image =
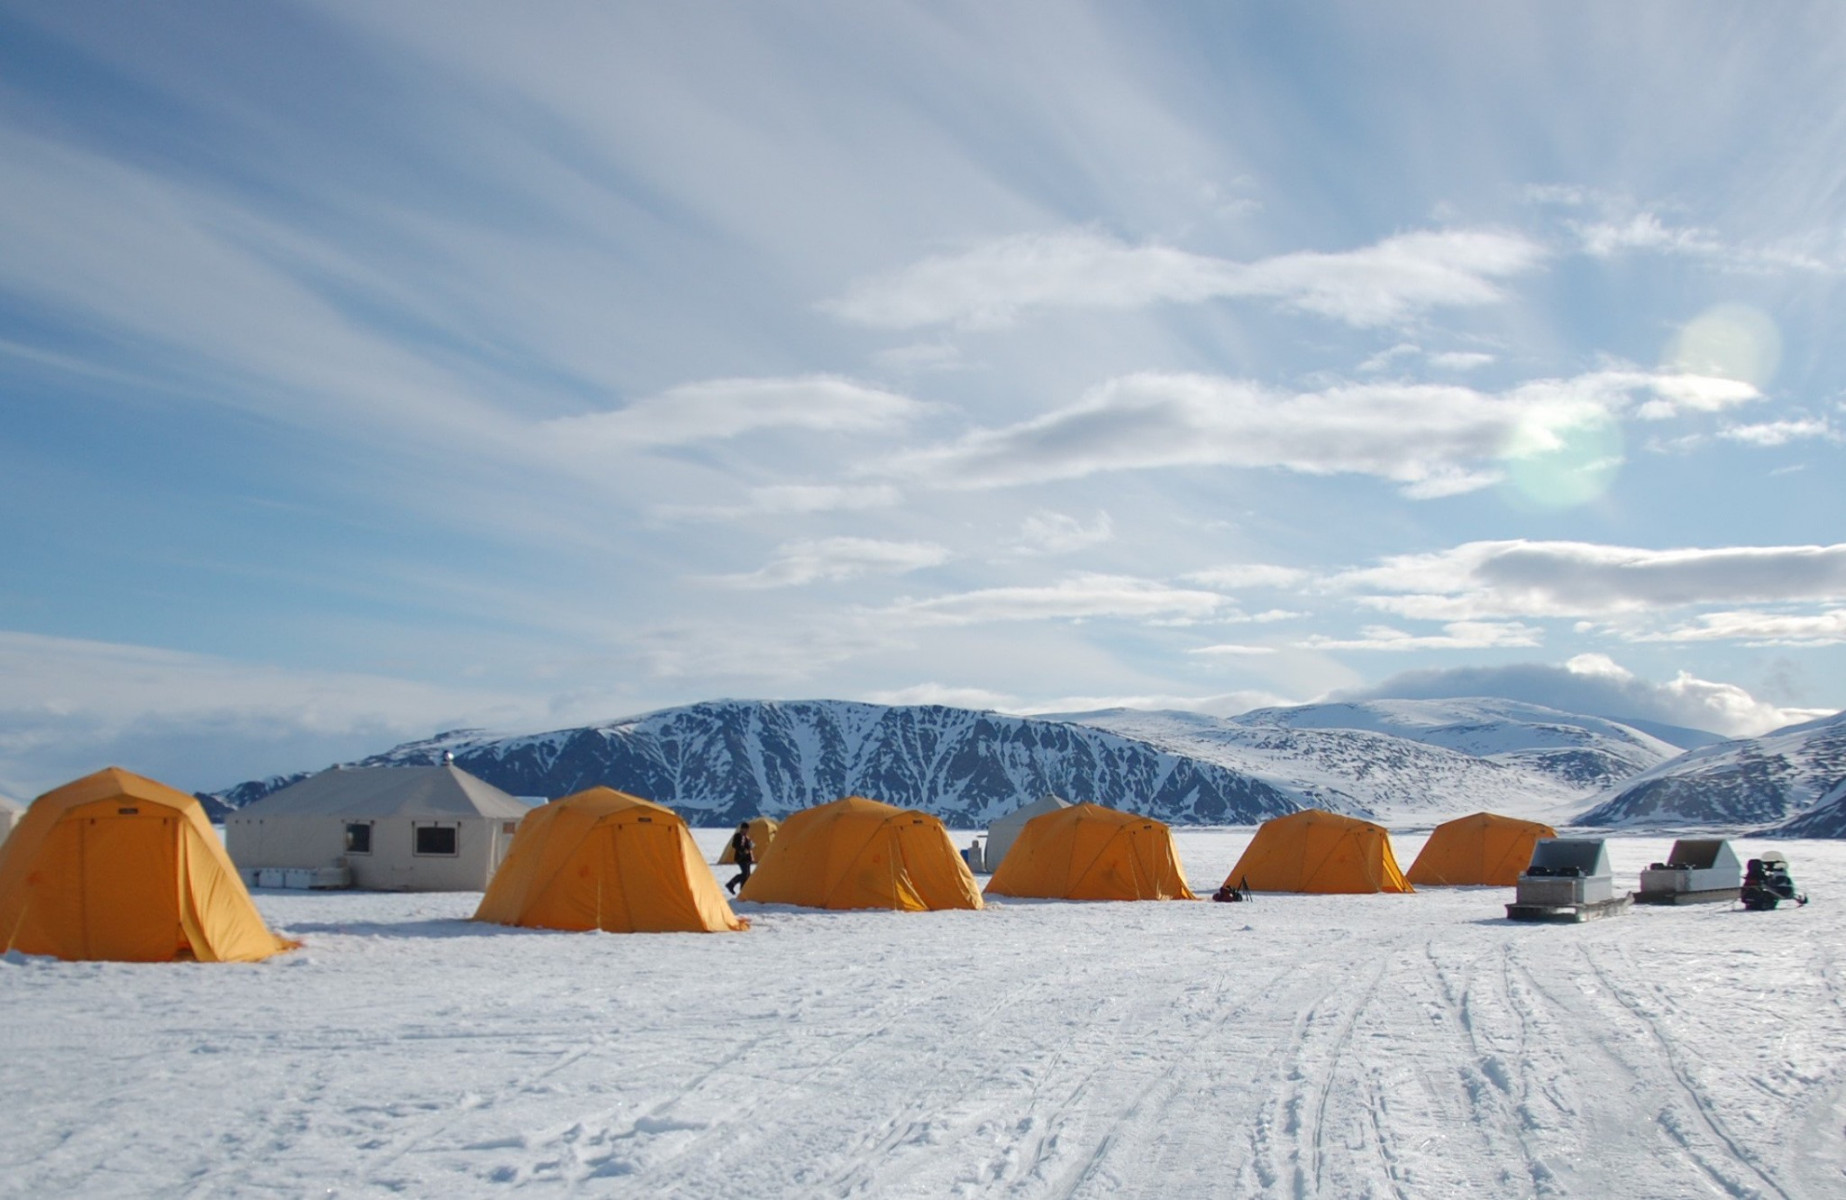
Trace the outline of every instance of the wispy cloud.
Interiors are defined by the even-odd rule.
[[[1141,619],[1210,616],[1229,606],[1227,598],[1215,592],[1178,588],[1153,580],[1120,575],[1084,573],[1048,585],[999,587],[900,601],[884,611],[889,615],[925,623],[964,624],[995,621],[1091,619],[1096,618]]]
[[[1279,588],[1296,586],[1312,578],[1310,572],[1297,568],[1272,564],[1248,563],[1244,564],[1231,564],[1195,571],[1182,576],[1183,580],[1230,591],[1248,588]]]
[[[713,577],[712,582],[732,587],[749,589],[795,587],[814,583],[843,581],[870,574],[901,574],[943,564],[953,557],[947,547],[925,542],[899,542],[853,537],[838,537],[786,543],[778,548],[777,557],[759,570],[745,574]]]
[[[656,505],[652,511],[658,517],[669,520],[726,520],[757,516],[796,515],[838,511],[853,511],[891,507],[901,503],[903,495],[896,487],[885,485],[779,484],[750,488],[743,504],[721,505]]]
[[[1728,426],[1717,433],[1717,437],[1747,445],[1765,448],[1778,447],[1802,440],[1823,440],[1837,442],[1844,440],[1840,432],[1825,418],[1799,418],[1778,421]]]
[[[868,703],[891,705],[937,705],[978,709],[1004,710],[1018,703],[1018,696],[982,688],[945,685],[933,681],[902,688],[869,692],[862,697]]]
[[[1087,524],[1070,515],[1047,510],[1039,510],[1030,514],[1023,520],[1016,548],[1020,553],[1036,555],[1052,555],[1069,553],[1111,540],[1114,536],[1113,524],[1108,512],[1098,512],[1094,520]]]
[[[1475,370],[1490,365],[1496,361],[1496,356],[1490,353],[1475,351],[1447,351],[1429,354],[1428,360],[1431,365],[1439,369],[1463,372]]]
[[[1679,206],[1646,203],[1626,193],[1576,185],[1540,185],[1526,188],[1526,198],[1533,204],[1569,209],[1587,215],[1564,219],[1562,229],[1578,251],[1593,258],[1609,259],[1632,253],[1673,255],[1700,260],[1720,270],[1769,274],[1787,272],[1832,273],[1846,267],[1836,234],[1822,228],[1804,236],[1784,236],[1753,241],[1730,238],[1715,229],[1679,223],[1662,212]]]
[[[959,252],[928,257],[890,276],[859,282],[825,308],[845,320],[874,327],[901,329],[943,324],[1002,326],[1028,310],[1059,307],[1118,309],[1234,298],[1265,299],[1362,327],[1392,324],[1432,308],[1489,304],[1504,299],[1498,281],[1531,271],[1546,255],[1538,242],[1510,231],[1456,229],[1398,234],[1366,247],[1342,252],[1303,251],[1242,263],[1155,244],[1131,244],[1094,230],[1079,229],[1003,237]]]
[[[1341,638],[1324,635],[1312,635],[1295,644],[1306,649],[1329,650],[1409,651],[1418,650],[1468,650],[1534,647],[1542,643],[1542,630],[1517,622],[1456,621],[1446,624],[1442,634],[1415,634],[1386,626],[1375,625],[1365,627],[1357,638]]]
[[[1632,409],[1637,394],[1649,397],[1641,407],[1654,419],[1685,410],[1707,411],[1756,399],[1756,388],[1738,381],[1629,371],[1606,371],[1565,379],[1535,381],[1498,394],[1453,385],[1357,384],[1304,393],[1283,393],[1250,381],[1213,376],[1146,373],[1113,379],[1095,388],[1077,404],[1007,428],[974,431],[957,442],[901,455],[888,464],[893,473],[945,487],[993,487],[1077,478],[1104,471],[1186,466],[1277,468],[1313,475],[1364,474],[1395,482],[1413,499],[1473,491],[1498,481],[1502,461],[1556,450],[1570,429],[1605,421]]]
[[[1335,693],[1333,699],[1405,698],[1424,699],[1498,696],[1573,712],[1594,714],[1616,719],[1644,719],[1736,736],[1755,736],[1781,726],[1825,715],[1824,710],[1779,705],[1755,696],[1738,685],[1703,679],[1683,670],[1665,684],[1644,680],[1602,653],[1576,654],[1563,666],[1535,663],[1414,670],[1396,675],[1374,686]]]
[[[1692,228],[1667,226],[1654,212],[1640,212],[1623,221],[1572,222],[1571,227],[1580,239],[1584,252],[1594,257],[1609,258],[1623,251],[1635,249],[1712,256],[1723,252],[1723,246],[1710,231]]]
[[[1693,643],[1704,642],[1731,642],[1760,647],[1796,647],[1846,644],[1846,609],[1838,608],[1815,614],[1753,611],[1725,611],[1701,614],[1695,621],[1664,629],[1631,634],[1627,640],[1638,642]]]
[[[1277,653],[1276,646],[1257,644],[1221,643],[1189,649],[1188,654],[1210,657],[1220,657],[1233,658],[1266,656]]]
[[[900,428],[926,410],[923,404],[889,391],[833,376],[810,376],[795,378],[745,378],[712,380],[678,386],[620,409],[553,419],[542,424],[543,435],[556,446],[591,452],[640,446],[681,444],[727,438],[763,429],[790,428],[826,433],[873,433]]]
[[[299,766],[324,766],[342,756],[373,752],[393,742],[464,724],[522,728],[544,719],[544,703],[481,689],[451,688],[366,672],[300,670],[151,647],[0,631],[0,759],[11,773],[6,788],[30,795],[112,761],[189,788],[218,787],[274,768],[279,754],[294,754]]]
[[[1378,566],[1349,572],[1332,581],[1336,585],[1371,592],[1362,603],[1419,619],[1463,621],[1494,617],[1565,617],[1604,618],[1701,605],[1846,601],[1846,545],[1701,548],[1654,550],[1588,543],[1511,540],[1467,543],[1445,551],[1388,558]]]

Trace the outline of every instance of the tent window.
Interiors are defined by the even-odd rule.
[[[504,822],[502,826],[502,831],[505,836],[512,836],[516,834],[518,827],[518,822]]]
[[[347,853],[362,854],[370,854],[372,850],[371,841],[373,824],[367,822],[362,823],[350,823],[345,826],[345,849]]]
[[[455,856],[458,852],[458,829],[453,826],[419,826],[415,828],[415,854],[433,856]]]

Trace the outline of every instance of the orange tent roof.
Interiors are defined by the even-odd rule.
[[[34,802],[0,850],[0,949],[77,960],[158,961],[191,958],[201,961],[257,961],[299,945],[270,933],[195,797],[113,766],[48,792]]]
[[[1376,824],[1312,808],[1265,822],[1224,882],[1231,887],[1247,884],[1252,891],[1324,893],[1406,893],[1414,890],[1402,875],[1391,848],[1388,831]]]
[[[1514,886],[1530,860],[1537,840],[1556,837],[1556,831],[1548,825],[1482,812],[1448,821],[1434,829],[1406,876],[1413,885],[1456,885],[1479,884]]]
[[[971,873],[939,818],[920,811],[904,810],[862,797],[850,797],[793,813],[782,824],[765,857],[739,893],[742,900],[835,909],[885,908],[911,911],[982,907],[981,896]]]
[[[683,819],[667,807],[599,785],[529,811],[520,824],[506,858],[491,881],[473,919],[503,924],[577,931],[597,929],[612,932],[710,932],[743,930],[749,924],[736,917],[694,842]]]
[[[986,894],[1078,900],[1144,900],[1197,899],[1188,888],[1168,825],[1152,819],[1087,803],[1043,813],[1027,822],[988,884]]]

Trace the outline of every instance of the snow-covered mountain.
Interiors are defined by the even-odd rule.
[[[1047,792],[1129,809],[1181,824],[1249,824],[1301,808],[1304,798],[1240,771],[1088,726],[937,706],[894,707],[839,701],[766,702],[716,701],[669,709],[607,724],[517,737],[461,730],[406,744],[363,761],[363,765],[428,764],[452,753],[458,766],[515,795],[557,797],[601,783],[672,805],[696,825],[728,824],[758,814],[779,815],[854,793],[932,812],[958,827],[977,827]],[[248,803],[287,779],[241,785],[218,795],[229,803]]]
[[[1262,709],[1223,719],[1192,713],[1121,710],[1061,715],[1065,719],[1104,728],[1175,752],[1257,776],[1316,805],[1402,823],[1435,821],[1481,809],[1561,823],[1598,792],[1679,755],[1678,747],[1619,722],[1496,698],[1431,700],[1381,700]]]
[[[1842,782],[1807,811],[1770,830],[1762,831],[1765,836],[1788,838],[1846,838],[1846,780]]]
[[[1695,825],[1722,827],[1780,825],[1813,809],[1817,825],[1827,824],[1819,809],[1846,781],[1846,711],[1833,716],[1777,730],[1763,737],[1730,741],[1696,749],[1637,776],[1578,819],[1579,823],[1600,826],[1680,827]],[[1839,836],[1846,831],[1846,820],[1835,833],[1796,832],[1793,822],[1777,830],[1791,836]]]

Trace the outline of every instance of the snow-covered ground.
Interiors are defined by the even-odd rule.
[[[307,948],[255,966],[68,964],[16,957],[0,963],[0,1194],[26,1196],[825,1196],[1824,1197],[1846,1195],[1846,990],[1838,909],[1846,893],[1846,843],[1780,842],[1814,905],[1754,915],[1724,905],[1648,910],[1581,926],[1510,925],[1502,916],[1511,889],[1435,889],[1411,896],[1263,897],[1252,905],[999,903],[979,913],[842,914],[740,905],[756,926],[742,935],[577,936],[469,924],[477,895],[257,894],[265,915]],[[1249,830],[1177,830],[1194,888],[1214,887],[1249,839]],[[1618,887],[1666,850],[1667,839],[1614,841]],[[1422,839],[1398,839],[1406,867]]]

